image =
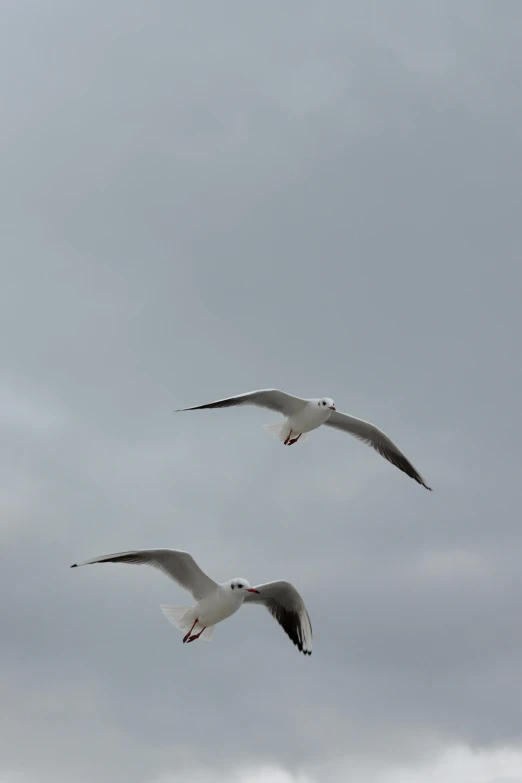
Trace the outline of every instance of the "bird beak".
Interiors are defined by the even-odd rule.
[[[247,592],[255,593],[259,594],[260,592],[260,591],[254,588],[249,588],[248,587]]]
[[[336,409],[334,405],[328,407],[330,407],[330,410],[335,411]]]

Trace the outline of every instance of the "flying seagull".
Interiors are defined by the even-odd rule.
[[[272,436],[279,439],[286,445],[293,445],[299,441],[304,442],[307,437],[307,433],[323,425],[344,431],[373,447],[379,454],[427,489],[431,491],[420,474],[390,438],[373,424],[337,411],[333,400],[328,397],[309,399],[300,398],[276,389],[263,389],[184,409],[175,412],[247,405],[251,405],[276,411],[286,417],[281,421],[271,424],[264,425],[264,429]]]
[[[301,596],[291,584],[285,581],[276,581],[252,587],[246,579],[236,578],[223,583],[217,583],[200,568],[190,554],[184,551],[163,549],[121,552],[94,558],[72,565],[71,568],[94,563],[114,563],[147,564],[160,570],[193,595],[196,602],[195,606],[176,606],[160,605],[164,615],[172,624],[185,633],[182,643],[189,643],[199,639],[211,641],[215,625],[236,613],[245,602],[264,605],[278,622],[297,648],[306,655],[311,655],[312,645],[312,629],[310,619]]]

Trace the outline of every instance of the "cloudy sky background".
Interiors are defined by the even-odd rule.
[[[518,2],[426,0],[299,2],[93,2],[6,0],[0,10],[1,101],[0,455],[0,783],[123,781],[127,783],[341,783],[505,783],[522,780],[521,361],[521,247],[522,8]],[[216,579],[246,576],[252,583],[287,577],[304,594],[314,626],[314,655],[301,656],[266,612],[246,609],[216,630],[212,644],[184,645],[158,609],[160,603],[185,603],[186,595],[154,570],[115,566],[69,571],[70,563],[102,553],[155,546],[188,549]],[[340,409],[376,422],[396,440],[435,491],[430,494],[355,440],[331,431],[317,431],[302,448],[283,449],[260,429],[274,414],[250,409],[174,414],[173,409],[268,385],[306,396],[332,395]]]

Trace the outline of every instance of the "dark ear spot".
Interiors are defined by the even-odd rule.
[[[233,583],[231,586],[232,591],[233,590],[234,590],[235,585]]]

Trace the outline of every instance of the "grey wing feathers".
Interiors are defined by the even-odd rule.
[[[391,439],[383,432],[373,424],[337,411],[333,411],[325,425],[347,432],[361,441],[371,446],[382,456],[395,466],[427,489],[431,491],[431,487],[426,484],[423,478]]]
[[[209,403],[182,409],[175,412],[204,409],[221,408],[246,405],[250,405],[269,409],[280,413],[286,416],[292,415],[306,404],[306,400],[291,395],[276,389],[266,389],[249,392]]]
[[[71,566],[73,567],[96,563],[117,562],[140,565],[144,564],[149,565],[163,572],[192,594],[196,600],[200,600],[217,588],[217,583],[202,571],[190,554],[183,551],[164,549],[156,549],[154,550],[137,550],[112,554],[94,558]]]
[[[306,655],[311,655],[312,649],[312,630],[311,621],[302,598],[293,585],[285,581],[278,581],[256,586],[255,588],[260,594],[247,592],[245,603],[259,603],[264,604],[270,613],[277,621],[298,649]]]

